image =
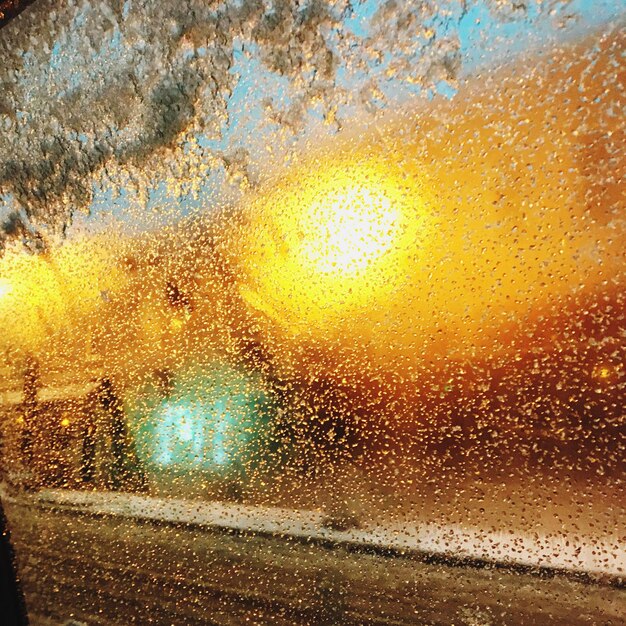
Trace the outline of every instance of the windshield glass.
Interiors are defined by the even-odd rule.
[[[40,624],[619,624],[626,614],[625,442],[624,105],[624,7],[619,1],[464,1],[286,0],[73,2],[62,6],[38,0],[0,28],[0,492],[31,624]]]

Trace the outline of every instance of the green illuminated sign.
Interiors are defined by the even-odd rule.
[[[259,376],[222,364],[214,364],[207,368],[200,368],[178,375],[172,390],[165,398],[155,385],[145,385],[129,404],[129,418],[136,440],[138,454],[144,463],[156,469],[189,471],[193,470],[221,474],[244,474],[256,464],[263,453],[273,404]]]

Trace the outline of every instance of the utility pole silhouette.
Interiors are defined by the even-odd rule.
[[[117,395],[112,382],[109,378],[104,378],[98,389],[98,396],[101,407],[103,408],[108,419],[108,424],[110,431],[110,441],[111,465],[108,480],[110,488],[114,490],[141,489],[145,488],[145,474],[136,453],[133,441],[127,428],[125,416],[121,401]]]
[[[21,454],[23,461],[31,470],[34,458],[34,441],[38,403],[37,396],[40,386],[40,371],[39,364],[36,358],[29,355],[26,360],[26,365],[24,374],[23,393],[23,417],[24,423],[21,440]]]

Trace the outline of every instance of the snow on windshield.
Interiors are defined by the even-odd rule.
[[[185,2],[73,2],[62,9],[42,0],[2,30],[0,41],[3,63],[0,103],[0,191],[2,199],[2,240],[20,238],[31,248],[40,249],[63,234],[76,212],[109,212],[116,202],[140,208],[130,221],[144,224],[143,207],[166,206],[173,218],[221,199],[238,197],[239,187],[256,184],[266,161],[279,158],[299,135],[331,135],[345,126],[412,96],[429,99],[434,93],[454,94],[461,72],[503,56],[495,51],[528,50],[560,30],[571,31],[584,17],[586,26],[615,14],[617,6],[604,2],[593,11],[569,2],[381,2],[344,0]]]

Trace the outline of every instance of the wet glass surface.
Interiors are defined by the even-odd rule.
[[[626,575],[624,238],[624,12],[620,2],[416,2],[282,1],[52,3],[39,0],[0,30],[0,377],[0,487],[31,623],[44,625],[211,624],[624,624]]]

